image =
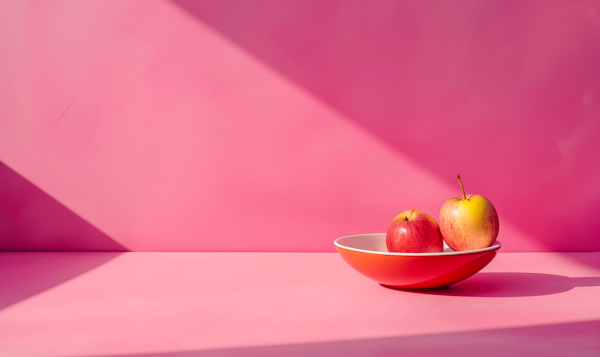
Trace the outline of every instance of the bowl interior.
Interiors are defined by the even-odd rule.
[[[374,233],[372,234],[367,234],[355,235],[338,238],[334,243],[336,246],[347,249],[370,253],[390,255],[416,256],[447,255],[470,254],[468,253],[482,252],[496,249],[502,246],[498,240],[490,247],[476,250],[464,251],[453,251],[444,241],[444,251],[439,253],[403,253],[389,252],[386,245],[386,233]]]

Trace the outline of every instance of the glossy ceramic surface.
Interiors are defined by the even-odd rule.
[[[338,252],[347,263],[358,272],[386,287],[405,290],[417,290],[440,289],[468,278],[484,268],[495,257],[497,250],[502,246],[498,240],[489,248],[467,251],[454,251],[444,244],[444,252],[436,253],[398,253],[388,252],[385,241],[385,233],[376,233],[350,236],[338,238],[334,243]]]

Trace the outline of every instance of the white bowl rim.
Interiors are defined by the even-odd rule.
[[[501,248],[501,241],[496,240],[492,246],[486,248],[474,250],[460,251],[439,252],[435,253],[410,253],[388,252],[361,249],[345,246],[339,243],[338,241],[345,238],[354,237],[366,236],[379,235],[383,235],[385,238],[385,233],[372,233],[368,234],[363,234],[351,235],[338,238],[334,241],[334,245],[340,248],[364,253],[373,254],[396,256],[448,256],[457,255],[470,254],[489,251]]]

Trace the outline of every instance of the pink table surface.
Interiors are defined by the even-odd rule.
[[[209,356],[383,356],[404,354],[413,356],[600,356],[600,253],[502,253],[479,274],[446,290],[434,292],[405,292],[386,289],[355,272],[335,253],[34,253],[4,252],[0,254],[0,356],[124,356],[185,357]]]

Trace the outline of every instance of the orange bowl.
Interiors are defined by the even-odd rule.
[[[358,272],[388,288],[404,290],[427,290],[444,288],[468,278],[484,268],[495,256],[497,251],[501,246],[500,242],[496,241],[493,246],[482,249],[466,251],[454,251],[444,243],[444,251],[439,253],[397,253],[387,251],[385,233],[346,236],[336,239],[334,243],[338,252],[345,261]]]

